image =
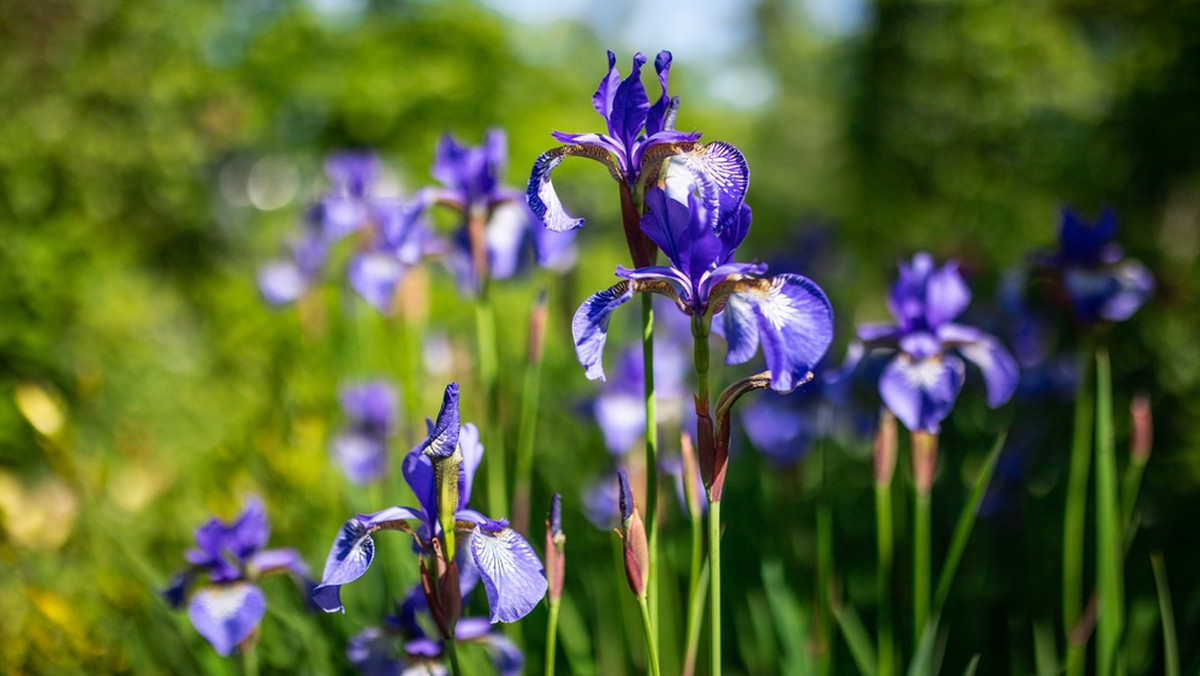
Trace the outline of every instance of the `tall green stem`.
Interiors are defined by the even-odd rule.
[[[888,481],[877,481],[875,487],[876,532],[877,548],[876,592],[878,599],[878,676],[891,676],[894,672],[894,658],[891,599],[891,585],[893,565],[894,535],[891,483],[889,474]]]
[[[818,460],[821,464],[821,486],[816,518],[817,562],[817,585],[816,602],[819,624],[819,636],[818,671],[823,676],[829,676],[833,668],[833,638],[834,622],[829,597],[833,574],[833,548],[832,505],[829,497],[826,443],[821,440],[817,441]]]
[[[720,553],[720,501],[710,501],[708,513],[709,517],[709,549],[710,583],[711,652],[712,676],[720,676],[722,663],[721,652],[721,608],[720,585],[721,574]]]
[[[506,480],[506,455],[504,451],[503,429],[499,419],[498,362],[494,313],[486,286],[481,289],[476,305],[476,322],[479,375],[485,393],[486,409],[484,419],[479,426],[486,438],[488,451],[484,463],[487,468],[488,506],[491,514],[509,514]]]
[[[1097,385],[1095,431],[1097,559],[1097,673],[1101,676],[1120,673],[1120,644],[1124,618],[1123,583],[1123,530],[1117,490],[1116,466],[1112,425],[1112,386],[1108,352],[1101,348],[1096,354]]]
[[[645,415],[646,421],[645,440],[646,494],[645,526],[648,538],[650,569],[646,577],[646,593],[650,605],[650,619],[657,620],[657,609],[658,529],[657,525],[659,484],[658,479],[657,450],[658,444],[657,411],[654,371],[654,319],[651,294],[642,294],[642,343],[644,378]],[[653,628],[658,626],[655,620]]]
[[[931,497],[933,477],[936,464],[938,436],[927,432],[915,432],[912,436],[913,471],[915,488],[913,567],[913,621],[914,643],[920,642],[928,618],[931,592]]]
[[[463,673],[459,662],[456,642],[454,638],[445,638],[445,652],[449,659],[452,673],[456,676],[462,676]]]
[[[515,486],[512,516],[515,530],[525,535],[529,534],[531,504],[532,470],[536,431],[540,401],[540,388],[542,368],[542,344],[545,320],[545,303],[544,299],[534,307],[530,331],[530,344],[524,379],[517,449]]]
[[[1084,533],[1091,454],[1093,409],[1092,390],[1088,384],[1088,360],[1081,361],[1078,387],[1076,395],[1067,494],[1064,512],[1063,551],[1063,595],[1062,606],[1064,629],[1067,642],[1066,676],[1082,676],[1086,668],[1086,636],[1075,636],[1083,608],[1083,581]]]
[[[549,614],[547,626],[546,651],[545,654],[545,676],[554,676],[557,650],[557,629],[560,601],[556,600],[549,601]]]
[[[659,676],[660,670],[655,632],[654,628],[651,622],[650,611],[646,598],[640,598],[638,602],[641,615],[647,648],[647,659],[649,663],[650,673],[654,676]]]

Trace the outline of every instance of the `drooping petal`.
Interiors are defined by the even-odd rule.
[[[342,472],[351,483],[361,485],[380,480],[387,472],[387,446],[385,441],[378,437],[353,431],[336,436],[333,443],[333,455]]]
[[[470,548],[486,591],[490,608],[489,619],[493,622],[513,622],[527,615],[545,596],[547,585],[544,568],[539,558],[527,541],[509,527],[494,527],[501,522],[491,522],[475,527],[470,540]]]
[[[468,505],[472,493],[473,479],[484,453],[484,448],[478,428],[472,423],[466,423],[461,428],[459,436],[459,447],[461,451],[463,460],[459,468],[459,502],[460,508],[464,508]]]
[[[444,394],[443,401],[436,422],[422,446],[423,452],[433,458],[448,458],[454,453],[458,446],[459,436],[461,425],[459,413],[459,383],[453,382],[447,385]]]
[[[526,241],[530,226],[529,212],[525,204],[515,203],[507,203],[495,209],[485,231],[485,242],[488,254],[488,274],[493,279],[506,279],[513,276],[518,270],[523,246]]]
[[[693,174],[697,188],[710,214],[710,226],[719,233],[727,224],[736,222],[748,187],[749,175],[748,165],[741,151],[731,144],[718,141],[701,146],[698,150],[681,155],[685,168]]]
[[[211,586],[196,592],[189,603],[188,616],[196,630],[206,639],[220,655],[227,656],[232,653],[234,648],[252,633],[266,612],[265,597],[257,586],[243,582],[231,584]]]
[[[727,349],[725,363],[729,365],[743,364],[754,357],[758,350],[759,342],[758,325],[752,303],[736,294],[731,294],[723,309],[714,319],[720,318],[720,323],[714,321],[714,328],[721,327],[716,332],[727,341]]]
[[[587,379],[604,381],[602,357],[610,318],[615,309],[630,300],[633,294],[633,284],[629,281],[622,281],[608,289],[598,292],[587,299],[575,313],[572,323],[572,332],[578,360],[585,369]]]
[[[880,393],[889,410],[911,431],[924,431],[937,434],[940,424],[949,414],[962,387],[964,379],[964,365],[958,357],[952,354],[916,361],[900,352],[885,368],[879,383]]]
[[[738,320],[744,321],[746,311],[735,306],[740,302],[748,303],[753,314],[766,361],[771,373],[771,388],[784,393],[807,381],[813,369],[829,348],[833,335],[833,313],[828,298],[816,284],[803,276],[785,273],[769,279],[743,280],[737,284],[726,305],[726,335],[728,341],[732,323],[734,332],[746,333],[746,328],[735,326]],[[731,339],[731,350],[740,343]],[[734,312],[730,314],[730,305],[735,305]]]
[[[611,109],[607,118],[610,135],[622,143],[627,155],[632,149],[636,138],[642,132],[649,110],[649,99],[641,80],[641,69],[647,59],[643,53],[637,52],[633,58],[631,71],[617,87],[612,100]]]
[[[373,514],[360,514],[344,523],[327,557],[321,583],[312,591],[312,600],[326,612],[345,611],[340,599],[340,587],[361,577],[369,567],[374,557],[374,544],[370,535],[388,522],[412,519],[420,519],[423,515],[420,511],[404,507],[392,507]]]
[[[1019,383],[1020,375],[1019,365],[1006,348],[993,336],[980,332],[976,340],[963,344],[957,348],[960,355],[977,366],[983,375],[987,392],[987,402],[989,407],[995,408],[1007,402],[1015,392]]]
[[[1101,305],[1099,313],[1102,318],[1116,322],[1127,319],[1149,300],[1154,290],[1154,278],[1146,267],[1137,260],[1128,259],[1114,265],[1110,270],[1117,284],[1117,291],[1113,294]]]
[[[580,227],[585,223],[584,219],[571,217],[565,210],[551,182],[551,174],[566,156],[576,156],[587,157],[606,165],[614,179],[620,182],[624,179],[613,162],[612,155],[607,147],[597,144],[573,144],[559,147],[545,152],[535,160],[526,192],[526,198],[531,211],[546,227],[553,231],[560,232]]]
[[[367,251],[355,255],[349,263],[347,273],[351,286],[366,302],[379,312],[387,314],[393,310],[393,301],[396,289],[408,268],[390,253],[379,251]]]

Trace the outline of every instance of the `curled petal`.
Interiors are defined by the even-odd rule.
[[[196,592],[189,605],[188,616],[196,630],[207,640],[220,655],[227,656],[232,653],[233,649],[253,632],[266,612],[265,597],[257,586],[242,582],[232,584],[211,586]]]
[[[956,355],[948,354],[921,360],[914,360],[901,352],[888,364],[880,378],[880,393],[889,410],[911,431],[923,431],[936,434],[940,428],[940,424],[949,414],[962,387],[964,379],[964,364]]]
[[[326,612],[345,611],[340,599],[340,587],[361,577],[370,566],[374,555],[374,544],[370,535],[394,522],[410,519],[419,519],[423,516],[420,511],[404,507],[392,507],[373,514],[361,514],[345,522],[334,543],[327,558],[321,582],[312,592],[312,600]]]
[[[518,620],[530,612],[545,596],[547,585],[544,568],[539,558],[525,539],[510,528],[491,529],[489,524],[482,524],[474,529],[470,541],[470,549],[488,597],[490,610],[489,618],[493,622],[510,622]]]
[[[622,182],[621,174],[614,163],[609,148],[597,144],[578,144],[562,146],[543,153],[535,160],[526,192],[526,198],[531,211],[548,229],[555,231],[567,231],[582,226],[585,221],[571,216],[566,212],[551,182],[551,174],[566,156],[578,156],[587,157],[605,164],[616,181]]]
[[[711,225],[715,231],[721,232],[727,224],[736,222],[748,188],[749,170],[744,156],[734,145],[718,141],[701,146],[698,150],[682,155],[684,166],[693,176],[701,196],[710,213]]]
[[[633,283],[626,280],[593,295],[586,300],[575,313],[572,323],[572,331],[578,360],[585,369],[587,379],[604,381],[602,358],[609,322],[614,310],[632,298],[633,292]]]
[[[744,324],[751,316],[771,374],[771,388],[785,393],[807,381],[814,367],[827,351],[833,336],[833,312],[828,299],[817,285],[803,276],[792,274],[780,274],[770,279],[738,280],[725,308],[725,331],[727,339],[733,334],[729,350],[739,357],[745,355],[745,345],[754,333]],[[750,308],[738,307],[744,303]]]

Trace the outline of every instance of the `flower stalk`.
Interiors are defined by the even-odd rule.
[[[914,640],[919,642],[928,619],[931,594],[931,493],[937,454],[938,436],[928,432],[913,432],[912,437],[912,453],[915,496],[914,513],[913,604]]]
[[[892,676],[895,670],[894,644],[892,624],[891,594],[894,548],[894,530],[892,510],[892,484],[897,456],[897,430],[895,417],[884,408],[881,413],[880,428],[875,441],[874,456],[874,472],[877,560],[876,579],[876,592],[878,600],[877,655],[877,676]]]

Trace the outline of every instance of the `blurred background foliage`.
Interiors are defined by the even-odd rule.
[[[472,382],[471,310],[456,299],[447,276],[433,269],[409,282],[403,321],[379,317],[334,279],[299,307],[275,312],[261,303],[254,277],[323,186],[321,157],[336,147],[377,147],[402,188],[426,184],[435,139],[446,130],[473,144],[493,125],[510,134],[510,184],[522,186],[534,156],[553,144],[548,132],[598,129],[589,99],[611,46],[624,70],[633,51],[675,50],[673,91],[684,98],[678,124],[739,145],[750,162],[755,225],[745,249],[771,259],[785,251],[832,295],[843,346],[855,322],[885,319],[883,297],[898,260],[919,249],[962,260],[980,313],[992,306],[1002,271],[1054,241],[1059,204],[1118,208],[1125,250],[1148,264],[1159,282],[1155,301],[1109,333],[1120,409],[1136,391],[1151,395],[1157,444],[1142,487],[1141,528],[1127,558],[1129,667],[1136,674],[1162,669],[1148,552],[1164,552],[1182,637],[1200,632],[1200,554],[1191,537],[1200,481],[1200,280],[1200,2],[927,0],[659,3],[652,12],[632,3],[474,3],[391,0],[49,0],[0,3],[0,605],[0,671],[18,673],[235,671],[154,594],[181,565],[194,528],[212,513],[230,518],[248,493],[263,496],[274,526],[271,546],[295,546],[318,573],[333,534],[349,513],[403,503],[398,476],[385,494],[351,489],[328,462],[338,384],[421,364],[400,323],[449,337],[451,365],[422,375],[394,452],[405,451],[451,377]],[[560,634],[569,673],[636,674],[643,660],[634,607],[623,591],[611,533],[597,531],[579,515],[579,487],[609,462],[599,432],[575,411],[596,388],[581,376],[568,339],[569,313],[625,259],[615,191],[601,170],[566,163],[557,178],[564,200],[593,224],[582,234],[580,269],[560,281],[543,272],[504,286],[498,295],[505,403],[518,400],[528,310],[537,287],[553,285],[554,311],[538,436],[535,516],[554,490],[566,495],[569,599]],[[1043,421],[1024,448],[1013,442],[945,615],[948,673],[982,652],[984,674],[1031,671],[1033,623],[1054,624],[1069,402],[990,412],[968,392],[947,429],[936,506],[934,548],[943,547],[969,480],[995,434],[1017,420]],[[726,494],[727,641],[731,673],[778,674],[799,645],[811,610],[813,462],[780,472],[749,452],[734,461]],[[344,639],[384,613],[379,576],[349,593],[347,616],[311,616],[288,583],[266,582],[270,610],[262,628],[263,669],[307,673],[345,672]],[[871,619],[873,544],[867,450],[848,449],[827,459],[835,511],[837,562],[847,599]],[[672,511],[665,545],[678,573],[686,570],[686,522]],[[540,608],[518,630],[537,669],[545,611]],[[388,564],[392,591],[414,580],[398,537]],[[514,445],[517,405],[504,404],[509,449]],[[1194,668],[1200,656],[1185,640],[1184,664]],[[483,398],[465,389],[467,418]],[[683,631],[664,611],[666,637]],[[679,662],[664,640],[667,671]],[[666,605],[684,589],[665,584]],[[853,668],[841,647],[837,666]]]

